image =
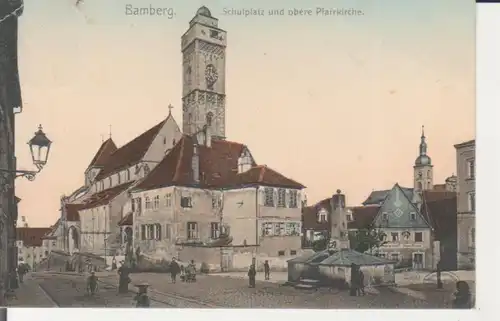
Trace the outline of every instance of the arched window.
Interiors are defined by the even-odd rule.
[[[213,117],[213,113],[211,112],[209,112],[206,116],[206,120],[207,126],[211,126]]]

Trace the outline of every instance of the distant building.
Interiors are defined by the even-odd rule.
[[[16,239],[18,251],[18,264],[23,263],[28,264],[32,268],[40,263],[43,259],[47,257],[49,253],[48,248],[44,247],[43,238],[46,233],[50,232],[51,228],[20,227],[16,229]]]
[[[458,220],[457,224],[458,234],[458,260],[459,268],[471,268],[475,266],[475,214],[476,206],[475,183],[475,173],[476,169],[475,160],[475,139],[455,145],[457,160],[458,194],[457,200]]]

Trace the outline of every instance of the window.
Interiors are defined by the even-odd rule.
[[[165,206],[167,207],[171,207],[172,205],[172,197],[171,193],[169,193],[165,195]]]
[[[159,208],[160,203],[160,199],[159,195],[156,195],[153,200],[153,209],[155,209],[155,210]]]
[[[210,30],[210,37],[213,38],[217,38],[218,40],[219,35],[219,31],[215,30]]]
[[[416,219],[416,213],[410,213],[410,220],[415,221]]]
[[[191,208],[192,206],[192,204],[191,197],[181,197],[181,207],[184,208]]]
[[[170,224],[166,224],[165,227],[165,239],[170,240],[171,238],[171,228]]]
[[[386,234],[382,232],[381,234],[380,232],[379,239],[381,241],[386,241],[387,237],[387,236]]]
[[[291,250],[290,252],[290,256],[291,254],[292,256],[297,254],[297,251],[295,250]]]
[[[281,188],[279,189],[278,190],[278,195],[277,206],[280,207],[285,207],[286,205],[286,190],[282,188]]]
[[[150,169],[147,163],[146,165],[145,163],[144,168],[144,176],[145,176],[149,175],[150,171]]]
[[[219,194],[215,194],[213,195],[212,196],[212,208],[214,209],[218,209],[222,207],[222,203],[221,196]]]
[[[117,175],[118,182],[117,183],[119,186],[121,183],[121,176],[119,172]]]
[[[399,261],[399,253],[391,253],[391,260],[395,261]]]
[[[395,232],[392,232],[391,235],[392,242],[395,242],[399,241],[399,233]]]
[[[402,234],[402,235],[404,239],[405,240],[409,240],[409,239],[411,235],[412,234],[408,231],[404,231]]]
[[[285,251],[283,249],[282,251],[278,251],[278,256],[284,256],[285,255]]]
[[[298,201],[298,191],[296,190],[290,190],[289,193],[289,208],[297,208]]]
[[[112,177],[109,177],[108,180],[109,188],[111,188],[113,186],[112,181]]]
[[[262,236],[272,236],[273,234],[273,224],[271,223],[262,223]]]
[[[155,223],[157,224],[154,224],[154,239],[157,240],[161,240],[162,232],[161,225],[159,223]]]
[[[415,232],[415,242],[423,242],[423,237],[422,232]]]
[[[128,168],[126,171],[126,181],[129,181],[130,179],[130,171]]]
[[[474,247],[475,247],[475,228],[471,228],[470,232],[469,241],[469,246]]]
[[[99,185],[99,189],[100,191],[104,190],[104,181],[100,181]]]
[[[198,239],[198,226],[196,222],[188,222],[187,225],[187,236],[188,240]]]
[[[145,209],[147,210],[151,209],[151,202],[150,197],[146,196],[145,199]]]
[[[389,220],[388,219],[388,214],[387,213],[383,213],[382,215],[382,219],[385,221]]]
[[[475,212],[475,204],[476,206],[475,197],[475,192],[470,192],[472,193],[468,193],[468,203],[469,211],[474,212]]]
[[[139,216],[141,213],[141,198],[136,198],[132,199],[132,210],[133,212],[138,214]]]
[[[212,239],[216,239],[219,238],[220,232],[220,224],[217,222],[212,222],[211,225],[211,237]]]
[[[55,247],[56,245],[56,241],[52,241],[52,246]]]
[[[324,209],[322,209],[318,212],[317,217],[317,221],[321,223],[322,222],[327,222],[328,220],[328,212]]]
[[[274,207],[274,189],[272,188],[265,188],[264,191],[265,196],[265,200],[264,205],[268,207]]]
[[[352,214],[348,214],[346,215],[346,219],[349,223],[350,222],[352,221]]]
[[[467,164],[468,178],[473,179],[475,178],[475,160],[472,159],[472,160],[467,161]]]

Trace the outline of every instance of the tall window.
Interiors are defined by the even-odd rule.
[[[290,190],[289,193],[290,198],[289,199],[289,208],[297,208],[297,207],[298,201],[297,203],[298,195],[298,191],[296,190]]]
[[[269,236],[273,235],[273,224],[271,223],[262,223],[262,236]]]
[[[473,159],[468,161],[467,162],[468,178],[474,179],[475,177],[475,160]]]
[[[186,208],[191,208],[192,206],[192,202],[191,197],[181,197],[181,207]]]
[[[172,195],[173,194],[169,193],[165,195],[165,206],[167,207],[171,207],[172,205]]]
[[[117,173],[117,181],[118,179],[117,185],[120,185],[121,183],[121,177],[120,173]]]
[[[423,236],[422,232],[415,232],[415,242],[423,242]]]
[[[187,225],[187,236],[188,240],[198,239],[198,224],[195,222],[188,222]]]
[[[130,169],[127,169],[126,172],[126,181],[129,181],[130,179]]]
[[[151,209],[152,203],[151,205],[151,200],[149,196],[146,196],[145,199],[145,209],[147,210]]]
[[[469,211],[474,212],[475,212],[476,201],[475,200],[475,192],[472,192],[468,194],[468,201]]]
[[[279,207],[285,207],[286,205],[286,189],[280,188],[278,190],[277,196],[278,194],[277,205]]]
[[[145,163],[144,168],[144,176],[145,176],[149,175],[150,171],[150,169],[147,163],[146,165]]]
[[[221,195],[217,194],[213,194],[212,197],[212,209],[218,209],[222,207],[222,204]]]
[[[470,234],[469,245],[471,247],[475,247],[475,228],[471,228],[470,230]]]
[[[274,189],[272,188],[265,188],[264,191],[265,198],[264,205],[268,207],[274,207]]]
[[[159,195],[156,195],[153,199],[153,209],[157,210],[159,207],[160,203],[160,199]]]
[[[219,238],[220,232],[220,224],[217,222],[212,222],[211,225],[211,237],[212,239],[216,239]]]
[[[395,232],[392,232],[391,235],[392,242],[395,242],[399,241],[399,233]]]
[[[165,229],[165,239],[170,240],[171,238],[171,228],[170,224],[166,224]]]
[[[111,188],[113,186],[112,182],[112,178],[111,175],[108,179],[109,188]]]
[[[161,240],[162,232],[162,228],[160,224],[159,223],[155,223],[157,224],[154,224],[154,239],[157,240]]]

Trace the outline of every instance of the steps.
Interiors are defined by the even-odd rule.
[[[297,289],[308,290],[315,290],[320,287],[320,283],[318,280],[308,279],[300,279],[298,283],[293,286]]]

